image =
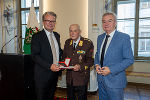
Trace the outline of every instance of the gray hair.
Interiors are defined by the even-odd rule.
[[[55,16],[53,17],[57,18],[57,16],[54,12],[50,11],[49,12],[45,12],[42,16],[42,21],[44,21],[44,19],[47,14],[50,15]]]
[[[80,26],[81,25],[75,24],[71,24],[70,27],[73,26],[77,26],[80,31],[81,31]],[[69,27],[69,29],[70,29],[70,28]]]
[[[103,14],[102,18],[108,15],[112,15],[113,16],[115,21],[117,21],[117,17],[115,13],[111,12],[107,12]]]

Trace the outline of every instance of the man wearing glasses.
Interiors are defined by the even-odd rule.
[[[54,96],[54,91],[55,93],[58,78],[59,72],[60,74],[59,70],[60,70],[58,66],[57,67],[59,60],[62,51],[60,47],[60,35],[56,32],[52,31],[55,27],[57,15],[53,12],[45,12],[42,17],[43,25],[44,25],[44,29],[36,34],[33,35],[31,43],[31,52],[33,59],[34,63],[35,62],[34,74],[36,93],[37,96],[36,100],[53,100]]]

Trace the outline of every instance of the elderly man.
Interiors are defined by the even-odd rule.
[[[70,58],[71,59],[70,64],[70,66],[74,66],[74,68],[72,69],[67,70],[67,76],[66,74],[67,84],[67,100],[87,100],[87,86],[89,78],[90,72],[90,68],[94,63],[94,61],[92,57],[93,51],[94,46],[93,45],[92,41],[86,38],[81,37],[81,33],[80,26],[77,24],[72,24],[69,29],[70,37],[70,38],[66,40],[64,48],[63,57],[63,59],[68,58]]]
[[[126,80],[126,76],[125,69],[129,67],[134,61],[133,53],[132,52],[130,39],[129,35],[118,31],[114,28],[116,28],[116,17],[114,13],[108,12],[109,13],[105,13],[102,18],[103,30],[106,32],[98,36],[97,43],[97,51],[95,57],[95,63],[96,69],[98,76],[97,76],[99,91],[99,100],[123,100],[123,90],[126,86],[127,81]]]

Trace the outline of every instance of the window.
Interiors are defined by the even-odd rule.
[[[118,30],[125,33],[129,34],[131,38],[132,49],[134,52],[135,59],[144,60],[150,60],[150,0],[116,0],[115,2],[116,6],[117,20],[117,30]]]
[[[39,0],[21,0],[21,29],[22,37],[22,41],[21,45],[22,43],[22,48],[23,48],[25,35],[26,31],[27,23],[30,9],[32,2],[34,2],[34,6],[38,21],[39,23]],[[22,50],[23,53],[23,49]]]

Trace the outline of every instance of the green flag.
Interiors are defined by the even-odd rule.
[[[29,18],[28,16],[28,21],[26,29],[25,37],[24,41],[24,45],[23,50],[24,48],[24,54],[31,54],[31,43],[32,35],[39,31],[39,26],[38,22],[34,8],[34,5],[32,4],[30,9]]]
[[[31,43],[32,35],[40,30],[36,27],[34,28],[29,27],[31,28],[26,28],[26,31],[24,43],[24,49],[23,47],[24,51],[24,54],[31,54]]]

